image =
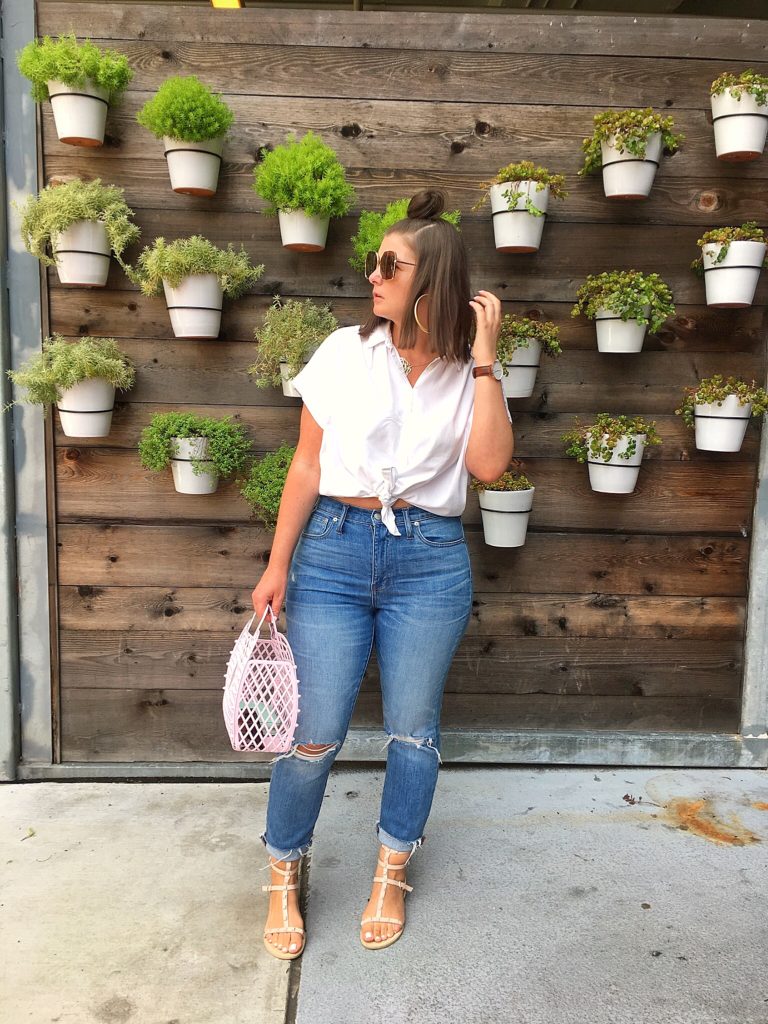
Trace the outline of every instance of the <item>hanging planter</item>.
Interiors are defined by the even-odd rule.
[[[58,407],[62,430],[65,435],[76,437],[106,437],[110,431],[116,388],[126,391],[134,386],[136,372],[127,357],[120,351],[114,339],[85,337],[75,342],[67,342],[59,334],[43,341],[42,352],[19,370],[7,372],[12,381],[27,392],[23,401],[44,406],[46,410],[54,404]]]
[[[752,305],[761,269],[766,265],[766,243],[763,230],[754,222],[746,222],[740,227],[728,227],[716,228],[705,233],[697,244],[701,247],[702,256],[691,263],[692,270],[704,278],[707,305],[717,307],[744,307]]]
[[[216,193],[225,137],[234,120],[233,112],[222,99],[194,76],[173,76],[164,82],[153,97],[137,113],[137,122],[163,140],[172,189],[178,193],[209,197]]]
[[[130,275],[132,280],[139,285],[143,294],[153,297],[164,292],[175,337],[199,339],[217,338],[219,333],[223,296],[238,298],[260,277],[264,269],[263,265],[253,267],[243,246],[237,253],[230,242],[226,250],[221,250],[200,235],[168,243],[162,238],[156,238],[152,246],[144,249]]]
[[[578,174],[585,175],[602,167],[605,197],[619,199],[642,199],[648,196],[661,160],[662,152],[672,153],[676,151],[683,136],[672,134],[673,118],[655,114],[650,107],[640,110],[608,111],[594,115],[594,130],[591,137],[583,140],[584,163]]]
[[[216,491],[219,479],[235,475],[243,471],[251,446],[243,426],[232,422],[229,416],[216,419],[176,411],[156,414],[142,432],[138,450],[142,467],[158,473],[171,466],[175,490],[185,494],[209,494]]]
[[[553,323],[534,320],[506,313],[502,319],[497,351],[497,357],[503,368],[502,387],[506,398],[528,397],[533,394],[542,351],[553,358],[562,354],[559,338],[559,330]]]
[[[111,252],[106,226],[100,221],[79,220],[52,237],[51,246],[59,280],[62,285],[81,287],[105,287],[109,272]]]
[[[748,383],[736,377],[723,378],[720,374],[702,380],[694,387],[685,389],[682,405],[675,413],[682,416],[686,425],[695,429],[696,448],[700,450],[724,452],[738,452],[741,448],[750,417],[761,417],[768,409],[768,393],[753,381]]]
[[[495,178],[483,184],[484,195],[472,210],[479,209],[490,196],[496,251],[515,253],[529,253],[538,251],[540,245],[550,197],[561,199],[566,197],[564,175],[551,174],[545,167],[538,167],[528,160],[501,168]]]
[[[768,78],[749,69],[737,76],[727,72],[720,75],[711,85],[711,105],[717,158],[727,161],[742,162],[758,159],[763,152],[768,132]]]
[[[171,438],[172,449],[171,464],[174,487],[177,492],[187,494],[210,494],[218,489],[218,475],[213,462],[208,458],[209,440],[205,437],[184,438],[175,436]]]
[[[360,214],[357,233],[351,238],[353,253],[349,260],[350,267],[361,273],[365,273],[366,256],[371,252],[377,252],[387,232],[398,222],[407,218],[410,199],[402,198],[388,203],[383,213],[375,211],[364,211]],[[459,231],[461,214],[459,210],[442,212],[439,218],[453,225]]]
[[[338,160],[335,152],[310,131],[298,142],[291,133],[286,143],[270,151],[264,149],[260,150],[261,162],[255,169],[253,188],[268,205],[266,215],[278,215],[283,247],[300,252],[318,252],[325,248],[328,226],[331,217],[340,217],[348,213],[354,198],[354,190],[346,181],[343,167]]]
[[[50,100],[59,142],[89,148],[103,145],[108,105],[116,101],[133,77],[126,57],[114,51],[101,51],[89,41],[79,45],[73,33],[54,39],[48,37],[30,42],[16,57],[20,72],[32,82],[32,96],[37,103]]]
[[[584,315],[595,321],[598,351],[610,353],[636,353],[641,351],[647,327],[655,334],[668,318],[676,314],[671,291],[659,275],[630,270],[604,272],[598,275],[589,275],[577,292],[577,301],[571,312],[572,316]]]
[[[612,416],[603,412],[597,416],[595,423],[585,426],[580,424],[562,436],[567,445],[566,454],[588,464],[589,479],[592,490],[604,493],[626,494],[634,492],[645,447],[662,443],[654,422],[637,417]]]
[[[513,548],[521,546],[525,543],[530,512],[532,507],[535,489],[524,473],[507,471],[494,483],[484,483],[473,477],[469,486],[478,493],[485,542],[488,546]]]
[[[292,446],[283,445],[275,451],[270,452],[252,464],[249,474],[241,489],[240,493],[249,505],[252,515],[263,523],[267,530],[273,531],[276,527],[280,504],[287,476],[296,448]]]
[[[302,300],[292,299],[283,302],[278,295],[265,313],[262,327],[255,330],[254,335],[257,342],[256,360],[247,370],[260,388],[281,386],[284,396],[300,398],[300,393],[293,386],[292,381],[306,364],[319,345],[338,328],[338,323],[329,306],[319,306],[309,299]]]

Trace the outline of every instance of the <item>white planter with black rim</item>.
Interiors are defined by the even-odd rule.
[[[513,253],[528,253],[538,251],[546,218],[550,189],[548,184],[539,190],[535,181],[525,180],[492,185],[490,189],[490,197],[494,231],[495,245],[497,251]],[[526,197],[530,199],[531,203],[542,212],[542,216],[533,216],[526,208]],[[505,192],[521,192],[511,210]]]
[[[716,243],[708,243],[702,246],[702,256],[707,306],[726,307],[736,308],[750,306],[753,300],[766,251],[766,244],[758,241],[731,241],[723,261],[715,262],[722,245]]]
[[[50,100],[58,138],[62,143],[91,148],[103,146],[106,120],[109,92],[87,79],[83,87],[69,86],[59,81],[52,80],[47,83]]]
[[[308,214],[301,210],[294,211],[279,211],[278,217],[283,247],[294,251],[307,252],[318,252],[325,249],[330,218],[313,216]]]
[[[723,93],[717,96],[711,96],[711,102],[717,159],[735,162],[744,162],[759,158],[763,151],[768,133],[768,103],[759,104],[754,96],[746,92],[741,93],[740,98],[736,98],[729,88]]]
[[[618,199],[642,199],[648,196],[661,160],[662,150],[662,136],[660,131],[650,135],[646,141],[645,157],[637,157],[627,151],[619,152],[611,141],[613,135],[606,141],[601,141],[603,184],[606,197]]]
[[[520,491],[505,491],[483,490],[478,493],[484,532],[485,543],[490,546],[501,547],[520,547],[525,543],[529,516],[532,506],[535,488]]]
[[[597,340],[597,347],[599,352],[620,354],[627,353],[639,353],[642,349],[647,326],[636,319],[632,319],[625,321],[617,314],[610,310],[602,308],[596,312],[595,321]],[[650,305],[644,305],[644,314],[647,318],[650,312]]]
[[[529,397],[533,394],[542,351],[542,343],[537,339],[529,339],[528,346],[515,349],[509,361],[504,363],[507,373],[502,378],[502,385],[505,398],[516,398]]]
[[[164,292],[174,334],[178,338],[202,339],[217,338],[219,333],[223,300],[223,289],[215,274],[196,274],[184,278],[176,288],[163,281]]]
[[[52,251],[56,261],[56,269],[61,285],[81,287],[105,287],[110,267],[111,249],[104,224],[98,221],[81,220],[75,222],[69,227],[52,238]]]
[[[217,490],[218,476],[213,463],[205,460],[209,444],[208,438],[201,437],[185,438],[174,437],[170,439],[174,450],[171,463],[174,485],[177,492],[187,494],[210,494]],[[191,463],[193,458],[202,462],[204,472],[196,474]]]
[[[58,409],[63,433],[67,436],[83,438],[90,437],[105,437],[109,435],[114,405],[115,387],[103,378],[91,378],[79,382],[68,389],[64,390],[56,404]]]
[[[645,434],[626,435],[617,442],[610,459],[595,458],[590,451],[588,455],[588,469],[591,488],[597,492],[623,494],[632,493],[635,488],[645,445]],[[636,449],[634,454],[628,458],[620,458],[630,445],[631,437],[636,440]]]
[[[280,361],[280,370],[283,396],[295,398],[301,398],[300,394],[294,387],[292,382],[293,377],[289,376],[289,366],[287,362]],[[302,370],[306,363],[301,363]]]
[[[224,143],[224,135],[201,142],[178,140],[166,136],[163,140],[172,190],[178,193],[206,197],[211,197],[216,193]]]
[[[694,407],[696,448],[702,450],[724,452],[738,452],[741,448],[752,411],[752,402],[742,405],[736,395],[730,395],[721,403],[696,403]]]

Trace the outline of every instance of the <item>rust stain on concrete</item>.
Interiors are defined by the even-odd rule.
[[[762,841],[759,837],[742,825],[735,814],[730,814],[728,822],[720,820],[714,812],[711,800],[704,798],[697,799],[683,798],[676,798],[669,801],[664,807],[665,817],[674,827],[693,833],[713,842],[734,846],[741,846]]]
[[[768,811],[768,802],[760,801],[755,801],[750,805],[754,808],[758,810]]]

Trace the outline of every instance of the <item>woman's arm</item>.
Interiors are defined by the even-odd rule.
[[[287,574],[295,547],[319,492],[320,469],[319,456],[323,432],[305,405],[302,411],[298,444],[288,472],[279,508],[277,523],[268,566],[252,594],[254,610],[261,618],[268,602],[277,617],[282,606],[287,588]]]

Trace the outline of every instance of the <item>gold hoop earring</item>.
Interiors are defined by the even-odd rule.
[[[418,327],[423,333],[428,334],[430,333],[423,325],[419,319],[418,314],[418,306],[420,301],[425,298],[427,293],[424,293],[419,296],[415,302],[414,306],[413,315]]]

